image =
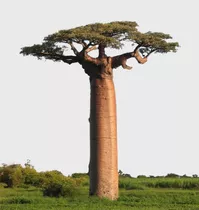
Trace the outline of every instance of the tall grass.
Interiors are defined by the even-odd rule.
[[[119,187],[127,190],[132,189],[140,189],[140,190],[148,188],[164,188],[183,189],[198,189],[199,191],[199,178],[135,178],[121,177],[119,181]]]

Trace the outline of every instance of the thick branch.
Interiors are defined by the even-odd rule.
[[[142,45],[138,45],[133,52],[126,53],[116,56],[112,58],[112,66],[113,68],[117,68],[117,67],[121,66],[125,69],[130,70],[133,68],[131,67],[126,64],[127,60],[128,59],[134,57],[135,57],[135,59],[139,62],[137,63],[144,64],[146,61],[147,63],[147,57],[153,52],[150,52],[147,56],[143,57],[141,56],[139,52],[139,47]]]
[[[100,65],[101,63],[100,59],[92,57],[93,56],[88,55],[88,54],[85,50],[84,53],[83,57],[85,61],[93,63],[97,65]]]
[[[105,47],[107,47],[103,44],[99,44],[99,48],[98,46],[99,52],[99,56],[97,57],[102,58],[106,56],[105,51]]]
[[[138,49],[135,51],[134,51],[133,55],[134,53],[133,57],[135,57],[135,59],[139,62],[137,63],[144,64],[146,61],[147,63],[147,57],[143,57],[139,54],[139,50]]]
[[[116,68],[120,66],[121,66],[125,69],[130,70],[133,68],[131,67],[126,64],[127,60],[128,59],[134,56],[134,53],[124,53],[126,54],[122,54],[117,56],[112,57],[112,68]]]
[[[86,48],[85,48],[81,51],[79,55],[80,55],[80,57],[84,58],[82,59],[88,62],[90,62],[94,64],[99,65],[101,64],[101,62],[99,58],[95,58],[87,54],[90,52],[96,49],[98,49],[97,45],[93,45],[90,43],[89,43]]]

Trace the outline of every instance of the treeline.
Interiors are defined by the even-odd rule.
[[[193,174],[192,176],[183,175],[179,175],[174,173],[170,173],[164,176],[152,176],[138,175],[136,179],[132,177],[128,174],[123,173],[120,169],[119,174],[119,187],[128,190],[136,189],[143,190],[149,188],[164,188],[183,189],[199,189],[199,179],[197,174]]]
[[[25,188],[34,187],[39,188],[43,191],[43,195],[46,196],[51,196],[55,197],[64,196],[73,196],[79,193],[80,188],[84,186],[88,186],[88,175],[86,174],[74,174],[71,176],[65,176],[60,172],[56,170],[49,171],[43,172],[37,172],[34,168],[30,163],[31,162],[27,162],[23,168],[22,165],[18,164],[13,164],[9,165],[3,164],[3,165],[0,169],[0,187],[8,188],[12,188],[16,187]]]
[[[198,175],[196,174],[191,175],[193,176],[187,176],[186,174],[182,175],[180,175],[173,173],[168,173],[167,175],[163,176],[156,176],[152,175],[148,176],[144,175],[138,175],[137,178],[198,178]],[[118,171],[120,177],[125,177],[134,178],[129,174],[123,173],[120,169],[119,172]]]
[[[19,164],[13,164],[9,165],[3,164],[0,168],[0,187],[11,188],[17,187],[24,188],[34,187],[38,188],[42,190],[44,196],[50,196],[54,197],[65,196],[74,196],[81,193],[81,190],[89,187],[89,179],[88,174],[84,173],[75,173],[70,176],[65,176],[60,172],[56,170],[49,171],[43,172],[37,172],[29,161],[23,166]],[[132,189],[143,190],[149,188],[157,188],[192,189],[199,189],[199,179],[196,174],[191,177],[185,175],[181,176],[173,173],[168,174],[165,176],[150,176],[140,175],[134,178],[129,174],[125,174],[120,170],[118,174],[119,176],[119,189],[132,190]]]

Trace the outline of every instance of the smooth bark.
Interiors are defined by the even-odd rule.
[[[117,136],[116,113],[116,104],[114,84],[112,78],[93,78],[90,82],[91,91],[90,102],[90,153],[89,178],[90,176],[90,195],[96,195],[99,197],[105,197],[114,200],[118,198],[118,168],[117,145]]]
[[[99,58],[94,58],[90,56],[85,51],[84,57],[84,61],[82,62],[82,66],[84,69],[86,74],[90,75],[90,87],[91,91],[90,100],[90,160],[89,168],[90,186],[90,195],[96,195],[99,197],[104,197],[109,199],[114,200],[118,198],[118,164],[117,141],[117,130],[116,103],[115,90],[113,80],[113,68],[118,68],[116,67],[122,66],[123,68],[130,69],[126,63],[127,59],[134,57],[141,63],[146,62],[146,58],[142,58],[137,51],[123,54],[119,56],[111,57],[107,57],[105,53],[103,45],[99,45]]]

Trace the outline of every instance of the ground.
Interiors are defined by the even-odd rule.
[[[77,210],[131,210],[129,209],[136,210],[140,209],[143,210],[199,210],[199,190],[193,190],[162,188],[135,189],[125,190],[127,189],[120,189],[120,198],[116,201],[111,201],[94,197],[88,197],[88,186],[82,187],[80,193],[74,197],[67,198],[57,198],[43,197],[42,192],[38,188],[30,187],[26,189],[20,188],[11,189],[7,188],[0,188],[0,210],[64,210],[74,209]]]

